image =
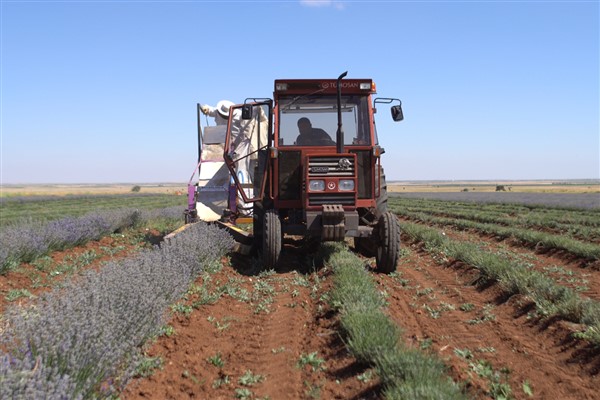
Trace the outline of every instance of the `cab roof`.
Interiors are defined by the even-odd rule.
[[[275,79],[274,90],[275,95],[292,94],[311,94],[315,92],[327,94],[337,94],[337,79]],[[341,81],[342,94],[372,94],[376,93],[375,83],[370,79],[345,79]]]

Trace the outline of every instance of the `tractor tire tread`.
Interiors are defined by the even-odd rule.
[[[265,267],[271,269],[275,268],[279,260],[281,254],[282,246],[281,222],[278,214],[276,210],[266,210],[264,213],[263,240],[263,255]]]
[[[400,228],[399,221],[393,213],[389,212],[385,212],[379,219],[379,229],[380,243],[376,260],[377,268],[380,272],[387,273],[391,273],[396,270],[400,252]]]

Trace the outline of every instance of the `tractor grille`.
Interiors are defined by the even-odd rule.
[[[331,157],[309,157],[308,166],[308,174],[309,178],[316,177],[353,177],[355,172],[354,157],[333,156]]]
[[[335,204],[346,205],[353,206],[355,201],[354,197],[354,193],[346,193],[324,194],[314,194],[309,195],[309,206],[317,206],[327,204]]]
[[[308,160],[308,178],[347,178],[352,179],[355,175],[355,157],[339,156],[311,156]],[[310,193],[308,199],[309,206],[318,206],[328,204],[335,204],[353,206],[355,203],[355,192],[328,192],[326,193]]]

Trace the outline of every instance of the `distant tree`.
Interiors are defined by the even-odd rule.
[[[134,192],[140,192],[141,188],[139,185],[136,185],[132,187],[131,191]]]
[[[496,189],[494,190],[499,191],[506,191],[505,186],[503,185],[496,185]]]
[[[464,188],[463,190],[462,188],[462,192],[467,192],[470,190],[468,188]]]

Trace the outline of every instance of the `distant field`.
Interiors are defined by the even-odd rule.
[[[79,195],[70,193],[64,196],[50,195],[14,196],[0,198],[0,227],[14,224],[18,224],[28,220],[47,221],[67,217],[79,216],[93,211],[128,208],[147,209],[156,209],[175,206],[181,206],[182,214],[187,202],[184,195],[145,193],[103,194],[89,194]]]
[[[140,193],[173,194],[181,193],[183,194],[187,193],[187,189],[186,184],[182,183],[146,184],[138,184],[132,183],[130,184],[50,184],[28,185],[4,185],[0,186],[0,197],[47,195],[55,196],[74,195],[118,194],[131,193],[134,186],[140,186]]]
[[[439,200],[469,202],[480,203],[503,203],[512,204],[541,205],[555,207],[573,208],[594,209],[600,209],[600,193],[541,193],[509,192],[470,192],[408,192],[402,193],[394,192],[390,193],[390,197],[395,197],[417,199]]]
[[[506,192],[529,193],[600,193],[600,181],[571,181],[565,182],[543,181],[413,181],[388,181],[388,191],[392,193],[455,192],[496,192],[498,184],[503,186]],[[140,193],[171,194],[184,194],[188,191],[185,183],[164,183],[142,184],[128,183],[130,184],[71,184],[19,185],[0,185],[0,197],[48,195],[53,196],[77,195],[114,194],[131,193],[134,186],[140,186]]]
[[[600,183],[596,182],[574,183],[557,183],[549,181],[501,181],[497,182],[487,181],[461,181],[457,182],[443,182],[439,183],[431,182],[388,182],[388,191],[393,193],[436,192],[496,192],[498,187],[502,186],[506,192],[530,193],[600,193]]]

